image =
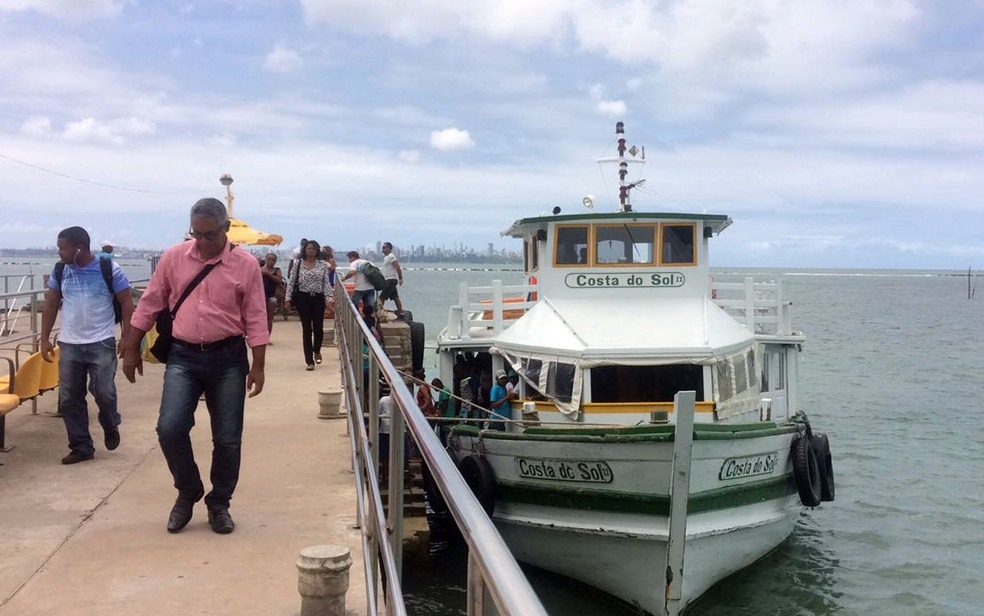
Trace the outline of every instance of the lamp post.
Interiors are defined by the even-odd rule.
[[[220,183],[226,187],[226,201],[229,218],[233,217],[233,202],[234,198],[230,187],[234,179],[228,174],[223,174],[219,179]]]

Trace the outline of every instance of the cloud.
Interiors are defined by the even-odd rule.
[[[125,0],[4,0],[0,5],[0,12],[20,12],[33,10],[47,16],[61,19],[96,18],[114,17],[121,14]]]
[[[279,73],[289,73],[294,71],[301,67],[303,60],[297,52],[277,44],[274,49],[266,57],[263,66],[264,70]]]
[[[624,101],[620,100],[602,100],[598,102],[597,109],[601,114],[613,117],[623,117],[627,111],[627,107]]]
[[[77,121],[67,123],[62,133],[62,138],[67,141],[82,142],[90,142],[90,141],[121,145],[125,143],[127,137],[151,135],[155,132],[154,124],[138,118],[131,117],[117,119],[107,123],[101,122],[92,117],[88,117]]]
[[[21,132],[27,136],[39,138],[50,136],[51,132],[51,120],[46,116],[31,116],[22,123]]]
[[[415,164],[420,161],[421,153],[417,150],[400,150],[397,155],[400,160],[406,163],[411,164]]]
[[[452,127],[438,131],[433,131],[430,136],[430,144],[432,148],[443,151],[469,149],[475,145],[467,130],[461,130]]]

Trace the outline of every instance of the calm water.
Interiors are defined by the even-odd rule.
[[[718,585],[687,613],[700,616],[846,614],[978,616],[984,613],[984,440],[979,426],[984,403],[984,287],[976,300],[966,299],[966,278],[940,272],[789,272],[785,278],[785,296],[794,302],[794,326],[808,335],[801,358],[801,405],[817,428],[831,437],[837,483],[837,501],[803,513],[791,539],[765,560]],[[427,339],[432,341],[446,320],[447,306],[455,301],[459,283],[485,284],[496,278],[509,285],[522,281],[517,267],[492,272],[473,265],[451,270],[407,263],[406,286],[401,289],[406,307],[427,327]],[[459,547],[437,535],[431,570],[408,571],[406,581],[412,613],[429,616],[464,614],[464,557]],[[632,614],[601,595],[544,572],[530,571],[531,579],[552,615]],[[146,262],[120,261],[132,279],[145,278],[150,272]],[[26,262],[0,266],[0,274],[26,272]],[[31,266],[38,273],[47,272],[53,260]]]

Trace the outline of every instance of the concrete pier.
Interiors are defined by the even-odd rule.
[[[164,527],[176,494],[155,434],[164,366],[145,365],[145,375],[132,385],[118,373],[122,443],[116,451],[106,452],[93,401],[89,397],[90,425],[96,445],[96,459],[70,466],[60,465],[60,458],[68,452],[63,421],[45,414],[56,409],[57,390],[40,396],[36,416],[27,404],[7,416],[7,442],[16,448],[0,455],[0,609],[3,616],[48,614],[71,615],[299,614],[301,602],[298,592],[297,554],[307,546],[330,544],[350,548],[352,561],[345,613],[366,614],[364,568],[358,531],[354,530],[355,496],[345,421],[319,421],[319,392],[340,389],[336,348],[323,349],[324,362],[312,372],[304,371],[299,322],[275,320],[272,345],[267,351],[265,390],[260,396],[247,400],[241,477],[230,511],[238,526],[231,535],[217,535],[208,528],[204,503],[197,503],[191,523],[182,532],[170,536]],[[211,444],[207,411],[201,402],[192,434],[198,464],[207,483]]]

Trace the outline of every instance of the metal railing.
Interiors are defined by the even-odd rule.
[[[772,335],[795,335],[791,323],[791,310],[792,302],[784,299],[781,277],[765,280],[756,280],[752,277],[736,274],[716,274],[712,283],[712,293],[713,301],[730,315],[745,325],[746,329],[755,334]]]
[[[406,614],[400,582],[402,572],[404,445],[405,427],[414,441],[468,547],[467,613],[471,616],[482,616],[495,610],[503,616],[546,616],[546,611],[488,516],[467,485],[416,404],[415,397],[357,312],[344,288],[338,283],[335,296],[345,300],[336,302],[336,337],[339,350],[358,499],[357,512],[362,534],[368,613],[378,615],[377,597],[380,572],[385,578],[386,613],[399,616]],[[379,377],[389,386],[391,401],[388,512],[385,516],[376,471],[379,459]]]

